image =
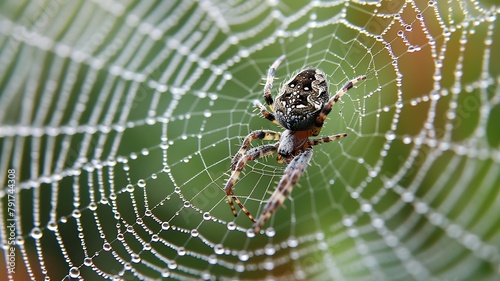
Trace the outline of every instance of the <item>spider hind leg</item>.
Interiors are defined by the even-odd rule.
[[[248,146],[242,145],[238,153],[233,160],[232,168],[232,172],[230,177],[226,184],[224,190],[227,196],[227,200],[230,206],[232,212],[234,216],[237,216],[237,212],[233,202],[234,201],[249,218],[253,223],[255,220],[249,211],[244,206],[238,198],[234,195],[233,191],[233,187],[245,165],[248,161],[255,160],[275,153],[277,149],[277,144],[271,145],[264,145],[251,149],[247,151]],[[253,133],[244,139],[249,143],[256,135]],[[258,136],[262,136],[262,134],[258,134]]]
[[[274,211],[282,204],[295,185],[310,161],[313,153],[311,148],[308,148],[292,159],[286,168],[284,174],[272,195],[265,206],[262,213],[254,224],[253,229],[254,233],[258,233],[263,226],[271,216]]]

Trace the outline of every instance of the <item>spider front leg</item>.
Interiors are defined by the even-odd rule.
[[[268,71],[267,77],[266,79],[266,83],[264,87],[264,98],[267,104],[271,109],[273,112],[274,110],[274,102],[271,93],[272,83],[273,83],[277,67],[281,64],[281,62],[285,60],[285,55],[282,55],[271,65]]]
[[[276,189],[271,196],[264,208],[262,213],[254,224],[253,229],[254,233],[257,233],[271,216],[274,211],[281,205],[293,188],[294,184],[295,185],[310,161],[313,153],[310,147],[292,159],[286,168],[284,174],[282,178],[278,184]]]
[[[349,81],[330,99],[323,107],[320,113],[316,119],[312,130],[313,132],[313,136],[317,136],[321,130],[322,127],[327,116],[331,111],[336,102],[350,89],[356,84],[361,81],[366,79],[366,75],[362,75],[355,78]]]

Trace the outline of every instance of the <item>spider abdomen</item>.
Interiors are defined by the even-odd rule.
[[[318,116],[324,104],[328,102],[329,97],[328,88],[324,72],[315,68],[310,68],[300,71],[295,77],[285,83],[275,102],[275,113],[277,121],[285,128],[294,131],[308,130],[313,127],[317,116]]]

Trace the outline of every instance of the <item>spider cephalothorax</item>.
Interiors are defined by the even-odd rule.
[[[312,136],[317,136],[320,132],[326,118],[333,106],[340,98],[346,92],[359,82],[367,78],[364,76],[360,76],[347,82],[333,97],[329,98],[328,86],[324,72],[315,68],[308,68],[301,71],[284,84],[274,102],[271,93],[271,89],[277,67],[286,58],[282,55],[270,67],[264,89],[264,99],[273,113],[268,111],[266,107],[257,101],[255,105],[261,112],[263,117],[286,129],[282,134],[269,130],[257,130],[250,133],[244,140],[238,152],[233,158],[231,167],[232,173],[224,189],[233,214],[237,215],[233,200],[254,223],[253,231],[258,232],[272,214],[283,202],[307,166],[312,156],[312,146],[344,137],[348,134],[340,134],[313,139],[308,138]],[[270,155],[278,153],[278,162],[284,161],[288,164],[276,189],[265,206],[263,211],[256,221],[250,213],[233,193],[233,187],[247,161],[253,160]],[[257,139],[278,141],[273,144],[264,145],[250,149],[250,142]]]

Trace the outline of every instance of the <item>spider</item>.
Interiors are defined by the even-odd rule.
[[[268,111],[266,107],[256,100],[254,104],[261,113],[264,118],[284,128],[284,132],[280,133],[270,130],[255,130],[245,137],[241,146],[233,158],[231,165],[231,174],[224,188],[233,215],[238,216],[233,201],[237,204],[253,223],[253,232],[257,233],[271,216],[274,211],[281,205],[292,189],[307,166],[313,155],[312,146],[346,137],[345,133],[322,137],[313,139],[308,137],[319,135],[326,118],[335,103],[350,89],[357,83],[365,79],[364,75],[348,81],[334,96],[330,98],[325,74],[322,70],[315,68],[305,68],[283,85],[275,101],[270,93],[277,68],[286,57],[282,55],[269,68],[264,89],[264,100],[272,112]],[[287,164],[284,174],[264,208],[262,213],[256,220],[233,193],[233,187],[246,163],[276,153],[278,162]],[[273,144],[268,144],[249,149],[252,140],[263,140],[278,141]]]

